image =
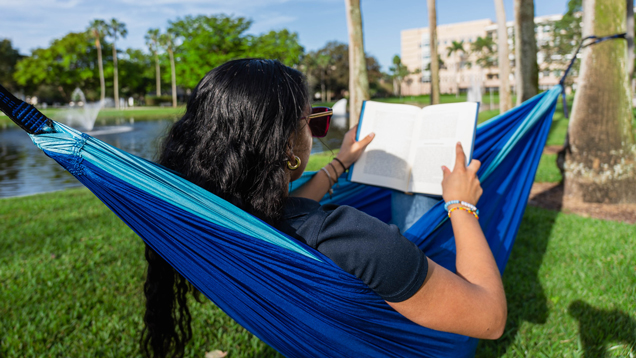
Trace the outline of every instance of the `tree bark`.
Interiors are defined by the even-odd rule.
[[[168,51],[171,65],[171,72],[172,94],[172,104],[173,108],[177,108],[177,96],[176,81],[175,64],[174,59],[174,55],[173,51],[169,49]]]
[[[100,80],[100,100],[102,103],[105,99],[105,83],[103,67],[102,53],[101,44],[99,39],[100,38],[96,36],[95,44],[97,49],[98,61],[98,65]]]
[[[499,103],[500,113],[503,113],[512,108],[512,105],[510,93],[510,84],[509,79],[510,69],[508,40],[506,22],[503,0],[494,0],[495,4],[498,30],[497,28],[498,44],[497,46],[498,50],[499,74],[500,85],[499,92]]]
[[[430,55],[431,61],[430,65],[431,79],[430,86],[431,90],[430,95],[430,104],[440,104],[440,91],[439,70],[439,66],[437,46],[437,32],[436,25],[437,27],[436,14],[436,0],[427,0],[428,6],[429,24],[430,46]]]
[[[158,54],[159,53],[155,52],[156,76],[156,95],[157,97],[161,96],[161,87],[160,70],[160,66],[159,61]]]
[[[114,74],[114,96],[115,108],[118,109],[120,108],[119,103],[119,99],[118,78],[118,68],[117,53],[115,41],[113,41],[113,52]]]
[[[627,5],[626,10],[626,33],[628,57],[627,63],[628,69],[628,77],[631,83],[634,73],[634,62],[635,58],[634,47],[634,9],[633,0],[626,0]]]
[[[357,125],[363,101],[369,99],[369,86],[364,49],[363,38],[362,22],[360,6],[360,0],[345,0],[349,38],[349,97],[350,112],[349,123],[350,127]]]
[[[514,4],[515,16],[515,49],[516,73],[515,77],[516,81],[516,89],[517,97],[516,104],[519,105],[523,102],[538,94],[538,77],[537,48],[534,27],[534,0],[515,0]]]
[[[627,43],[622,40],[610,40],[585,48],[583,54],[579,79],[568,130],[569,146],[565,158],[565,195],[581,199],[586,202],[629,203],[636,203],[636,147],[632,125],[633,116],[627,66]],[[624,0],[584,0],[583,5],[583,36],[595,35],[600,36],[626,32],[626,8]]]

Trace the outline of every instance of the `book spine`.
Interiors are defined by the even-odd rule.
[[[360,113],[359,120],[357,125],[356,138],[355,136],[356,141],[359,141],[360,137],[359,139],[361,128],[361,124],[363,120],[363,118],[365,107],[367,100],[363,101]],[[352,175],[355,163],[354,164],[353,163],[349,169],[349,170],[347,178],[348,181],[351,181],[352,177]]]

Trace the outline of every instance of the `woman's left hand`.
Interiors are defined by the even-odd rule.
[[[357,131],[358,126],[356,125],[349,130],[345,135],[339,152],[337,158],[348,168],[359,159],[364,150],[371,142],[375,136],[375,133],[371,133],[361,140],[357,142],[355,138]]]

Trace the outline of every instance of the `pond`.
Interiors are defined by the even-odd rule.
[[[35,146],[27,134],[20,129],[12,128],[0,130],[0,197],[22,196],[82,186],[77,180]],[[132,154],[151,160],[155,160],[161,141],[174,121],[173,119],[162,119],[164,120],[138,121],[121,125],[96,126],[91,134],[96,138]],[[332,125],[327,136],[320,139],[314,138],[313,153],[339,148],[346,130],[342,126]]]

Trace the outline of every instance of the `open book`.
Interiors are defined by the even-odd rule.
[[[361,183],[386,187],[406,192],[441,195],[443,174],[441,167],[443,165],[452,170],[456,157],[455,147],[458,140],[462,144],[468,164],[472,158],[479,103],[469,102],[428,106],[421,109],[416,106],[365,101],[362,106],[356,139],[362,139],[373,131],[376,136],[349,172],[349,180]]]

